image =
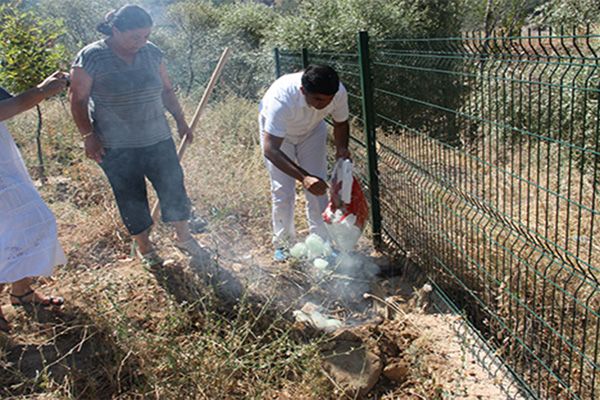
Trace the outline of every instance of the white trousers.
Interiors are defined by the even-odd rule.
[[[296,180],[273,165],[269,160],[265,158],[265,163],[269,173],[271,182],[272,206],[273,243],[275,247],[288,247],[294,244],[296,240],[296,236],[294,224],[295,194]],[[280,149],[293,161],[310,174],[325,180],[327,176],[326,144],[328,131],[325,123],[321,122],[303,141],[297,144],[292,144],[285,139]],[[310,233],[315,233],[327,241],[328,237],[327,231],[322,218],[322,213],[326,208],[328,199],[326,195],[316,196],[304,189],[305,198],[307,202],[306,211]],[[261,146],[263,139],[263,131],[261,123]]]

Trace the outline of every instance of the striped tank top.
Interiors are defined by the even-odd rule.
[[[108,148],[133,148],[153,145],[171,137],[171,132],[166,119],[162,96],[163,87],[160,75],[160,66],[163,56],[161,50],[153,44],[149,42],[136,53],[133,63],[128,64],[111,50],[103,39],[85,46],[78,54],[72,66],[83,68],[93,80],[90,97],[89,110],[95,132],[99,135],[104,146]]]

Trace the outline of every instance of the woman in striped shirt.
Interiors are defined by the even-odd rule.
[[[137,243],[141,258],[149,266],[161,265],[162,261],[148,237],[152,223],[147,196],[145,178],[150,180],[160,200],[162,220],[173,225],[176,232],[176,245],[185,252],[206,262],[210,260],[209,253],[191,236],[187,221],[190,215],[190,202],[185,190],[183,173],[165,114],[165,108],[173,116],[180,136],[191,142],[193,138],[168,76],[160,49],[148,41],[153,22],[149,14],[139,6],[127,5],[109,14],[97,29],[107,37],[84,47],[78,54],[72,66],[71,107],[72,114],[84,141],[86,155],[100,164],[110,183],[124,224]]]

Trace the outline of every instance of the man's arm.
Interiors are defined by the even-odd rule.
[[[350,158],[350,153],[348,149],[349,141],[349,124],[347,120],[343,122],[333,122],[334,126],[334,132],[333,130],[334,138],[334,142],[336,149],[336,159],[343,158]]]
[[[263,142],[263,152],[265,157],[275,166],[288,175],[301,182],[305,188],[311,193],[318,196],[326,193],[327,185],[322,179],[311,175],[291,160],[281,149],[284,138],[274,136],[264,131]]]

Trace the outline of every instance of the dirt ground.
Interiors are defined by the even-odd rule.
[[[271,259],[270,246],[255,240],[240,221],[230,218],[227,224],[208,225],[207,230],[197,236],[200,242],[212,249],[220,265],[230,272],[229,282],[217,284],[217,291],[228,301],[234,301],[240,289],[257,302],[268,302],[280,313],[292,321],[294,312],[309,302],[321,305],[324,313],[341,321],[344,327],[327,335],[323,345],[324,365],[323,371],[334,384],[333,398],[404,399],[442,398],[463,399],[523,399],[511,378],[484,350],[474,334],[466,328],[460,317],[447,312],[443,306],[422,292],[424,278],[389,259],[373,250],[368,240],[364,237],[359,244],[356,257],[362,260],[361,267],[371,271],[332,271],[325,275],[309,263],[299,260],[275,264]],[[296,323],[296,328],[303,337],[313,338],[320,337],[324,333],[306,323]],[[341,354],[347,354],[349,349],[363,349],[365,356],[334,360]],[[373,355],[379,365],[374,372],[365,367],[367,354]],[[333,368],[331,360],[337,361],[337,368]]]
[[[208,215],[205,231],[196,235],[199,241],[210,249],[224,271],[212,287],[225,304],[233,304],[243,296],[258,304],[266,303],[290,321],[301,340],[320,340],[322,349],[323,373],[332,383],[330,398],[401,399],[487,399],[520,398],[515,386],[501,369],[492,374],[482,367],[473,353],[474,339],[471,335],[459,336],[462,326],[458,317],[436,312],[429,299],[420,299],[413,289],[414,282],[407,282],[401,275],[387,276],[372,275],[368,283],[362,275],[338,273],[322,274],[303,261],[273,264],[266,246],[253,240],[240,221],[230,218],[226,223],[212,224]],[[60,314],[2,307],[18,334],[3,347],[5,361],[17,366],[22,376],[3,377],[12,385],[25,384],[49,364],[53,381],[59,381],[74,366],[93,375],[98,361],[115,357],[109,331],[89,328],[89,321],[97,316],[87,316],[88,304],[93,303],[106,312],[105,319],[115,318],[114,306],[124,309],[139,325],[151,330],[169,318],[167,294],[175,297],[179,303],[191,302],[211,285],[205,274],[172,246],[166,230],[159,229],[154,238],[169,256],[164,272],[149,274],[130,254],[126,246],[97,245],[97,259],[82,257],[89,264],[77,271],[64,271],[54,278],[44,280],[44,291],[64,295],[70,305]],[[342,322],[343,328],[326,334],[305,323],[293,322],[293,312],[309,302],[323,305],[323,313]],[[136,358],[122,357],[123,361],[111,373],[135,382]],[[372,252],[365,239],[358,248],[365,261],[389,270],[389,260]],[[280,390],[273,398],[286,398],[286,390]],[[360,280],[360,286],[348,286],[347,281]],[[95,293],[95,297],[82,299],[81,293]],[[103,289],[90,291],[92,286]],[[364,293],[373,296],[365,299]]]
[[[185,162],[191,197],[197,208],[196,238],[209,249],[221,270],[211,272],[174,248],[171,233],[161,224],[154,229],[153,238],[166,263],[161,270],[144,269],[132,250],[129,239],[119,219],[109,186],[96,166],[78,161],[52,178],[41,193],[58,219],[59,235],[70,262],[57,270],[53,277],[39,280],[40,291],[65,296],[66,304],[61,310],[21,309],[2,303],[2,309],[14,328],[10,336],[0,335],[0,397],[5,398],[136,398],[179,399],[184,392],[188,398],[351,399],[520,399],[516,386],[454,315],[439,311],[424,288],[426,280],[400,260],[390,260],[374,252],[367,237],[360,242],[355,258],[359,261],[355,269],[339,268],[335,261],[324,271],[302,261],[273,264],[268,232],[268,186],[266,180],[255,181],[265,171],[254,141],[255,105],[246,105],[248,129],[234,127],[224,131],[218,115],[228,123],[241,104],[234,103],[208,121],[207,134],[199,138],[195,155]],[[277,358],[291,357],[287,351],[297,343],[318,345],[318,356],[307,357],[312,364],[285,365],[275,386],[253,390],[264,382],[264,371],[240,381],[220,372],[238,353],[214,359],[228,345],[219,341],[227,336],[228,317],[243,318],[245,313],[254,315],[238,327],[263,323],[294,340],[271,355],[268,345],[262,356],[265,365],[277,365]],[[311,303],[341,328],[328,333],[295,319],[294,312],[302,309]],[[222,329],[209,345],[214,345],[213,354],[194,344],[202,341],[206,329]],[[206,381],[229,390],[219,395],[207,395]],[[247,132],[249,137],[224,138],[222,132]],[[476,357],[479,353],[493,368],[482,367]],[[216,311],[217,319],[211,326],[205,315]],[[236,182],[250,182],[242,190]],[[312,368],[317,370],[302,376],[303,371]],[[1,299],[8,299],[6,287]]]

